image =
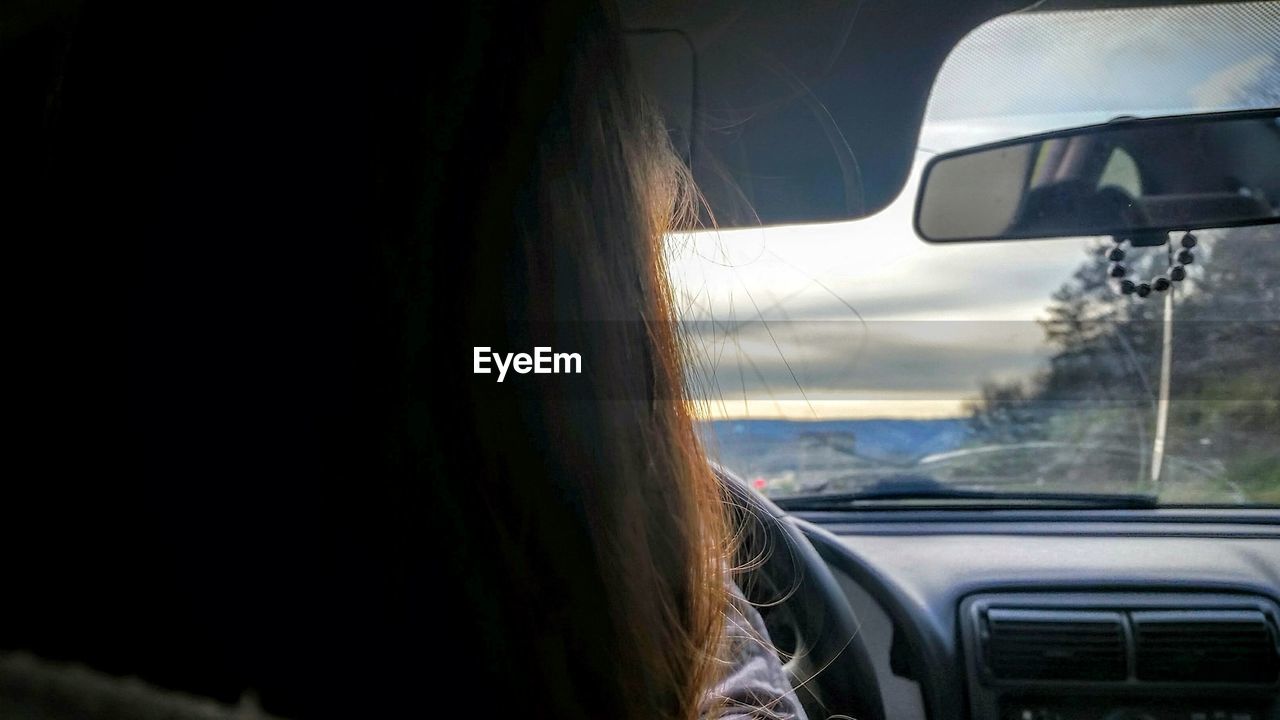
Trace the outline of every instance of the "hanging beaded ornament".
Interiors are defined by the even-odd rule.
[[[1176,255],[1177,264],[1171,264],[1166,275],[1157,276],[1149,281],[1137,282],[1129,278],[1130,268],[1123,263],[1127,253],[1122,247],[1127,238],[1119,237],[1115,239],[1116,245],[1108,252],[1107,257],[1112,263],[1109,270],[1109,276],[1119,280],[1119,291],[1126,295],[1135,294],[1143,298],[1147,297],[1152,291],[1163,292],[1169,289],[1174,282],[1182,282],[1186,277],[1186,266],[1195,262],[1192,250],[1197,245],[1197,238],[1189,231],[1182,236],[1180,243],[1182,248]]]

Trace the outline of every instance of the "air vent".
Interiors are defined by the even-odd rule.
[[[1135,642],[1137,678],[1146,681],[1173,681],[1263,683],[1275,682],[1280,671],[1276,629],[1263,612],[1250,610],[1186,610],[1182,611],[1146,611],[1130,613]]]
[[[1091,681],[1124,680],[1127,674],[1125,636],[1121,615],[1116,612],[1033,610],[991,608],[986,613],[984,655],[988,670],[996,678],[1008,680],[1087,680]]]

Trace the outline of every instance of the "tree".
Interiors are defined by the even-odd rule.
[[[1199,462],[1198,467],[1221,468],[1224,481],[1250,496],[1280,499],[1280,457],[1275,442],[1280,433],[1280,225],[1202,233],[1187,280],[1175,288],[1168,452]],[[984,384],[980,398],[969,406],[970,422],[978,443],[1007,443],[1046,439],[1102,446],[1146,447],[1154,434],[1163,335],[1164,297],[1154,293],[1145,299],[1119,294],[1108,276],[1107,243],[1097,243],[1069,281],[1053,293],[1042,324],[1047,342],[1055,349],[1045,372],[1031,383]],[[1145,280],[1165,271],[1170,249],[1164,246],[1130,253],[1134,275]]]

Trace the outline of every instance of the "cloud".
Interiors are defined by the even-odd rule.
[[[1260,53],[1214,73],[1189,91],[1189,95],[1197,105],[1212,108],[1247,104],[1253,89],[1268,75],[1268,70],[1275,72],[1280,66],[1276,58],[1267,54]]]
[[[855,222],[688,234],[670,238],[670,268],[686,335],[696,356],[695,389],[721,416],[760,415],[795,417],[938,416],[941,412],[961,413],[964,401],[976,397],[984,381],[1029,380],[1044,369],[1050,351],[1039,323],[1053,291],[1069,280],[1094,241],[1078,239],[977,243],[929,244],[917,239],[911,226],[918,167],[900,196],[883,213]]]
[[[1248,90],[1269,62],[1274,62],[1280,48],[1275,36],[1276,6],[1275,2],[1108,9],[1004,15],[979,27],[957,45],[942,66],[929,101],[927,122],[977,118],[1001,122],[1020,116],[1045,118],[1054,113],[1087,113],[1148,115],[1233,109],[1258,105]],[[1062,128],[1070,123],[1054,123],[1038,129]]]
[[[727,336],[708,324],[699,324],[689,332],[692,341],[708,350],[698,368],[711,376],[714,388],[725,397],[840,400],[863,399],[891,399],[907,393],[919,399],[959,400],[974,396],[983,381],[1028,378],[1041,369],[1048,354],[1039,325],[1029,322],[940,322],[916,321],[858,323],[857,322],[795,322],[746,324]]]

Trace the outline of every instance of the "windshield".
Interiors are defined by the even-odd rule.
[[[711,456],[773,497],[874,492],[893,497],[944,489],[1004,493],[1150,495],[1163,504],[1280,504],[1280,225],[1203,232],[1186,281],[1168,293],[1143,300],[1117,294],[1106,279],[1105,237],[929,245],[913,235],[911,218],[921,166],[935,153],[1033,133],[1117,118],[1280,106],[1280,2],[1019,14],[1000,18],[975,30],[954,49],[938,76],[921,133],[916,165],[899,199],[875,216],[857,222],[688,234],[668,238],[671,273],[695,365],[694,392]],[[1135,264],[1155,274],[1168,267],[1170,245],[1141,250]],[[1138,181],[1131,163],[1118,156],[1103,175],[1119,186]]]

